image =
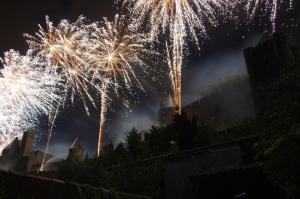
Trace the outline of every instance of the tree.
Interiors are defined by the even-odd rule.
[[[143,135],[134,128],[133,128],[128,132],[126,134],[126,143],[129,155],[134,159],[140,158],[145,156],[145,147],[143,141]]]
[[[168,125],[170,126],[152,126],[148,132],[145,136],[145,141],[150,155],[155,156],[163,153],[167,153],[176,150],[176,134],[173,129],[172,126]]]
[[[211,144],[212,140],[212,136],[215,132],[215,129],[211,127],[208,123],[204,122],[197,123],[198,118],[196,117],[195,116],[192,122],[194,130],[196,133],[194,140],[195,140],[195,144],[197,147],[202,146],[207,146]]]
[[[264,163],[264,169],[269,178],[278,184],[288,192],[293,198],[300,198],[300,155],[300,125],[299,121],[300,115],[300,92],[299,94],[300,86],[300,59],[298,59],[295,64],[291,64],[282,71],[282,76],[279,81],[274,82],[264,89],[267,94],[266,98],[269,103],[265,108],[255,119],[253,126],[258,129],[266,135],[265,137],[258,147],[259,156]]]
[[[273,141],[271,145],[265,149],[264,154],[266,159],[265,164],[265,172],[272,180],[278,184],[285,190],[294,198],[300,198],[300,155],[299,157],[300,149],[300,128],[299,128],[295,130],[294,129],[289,132],[285,136],[279,137]]]
[[[114,154],[114,158],[116,163],[119,164],[126,162],[128,159],[127,150],[124,144],[123,143],[119,143],[115,149]]]
[[[114,156],[114,147],[112,143],[106,145],[102,148],[100,158],[102,162],[106,165],[110,165],[115,163]]]

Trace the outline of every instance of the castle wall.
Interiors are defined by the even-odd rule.
[[[26,132],[23,134],[23,138],[21,144],[21,154],[26,156],[30,155],[33,151],[33,147],[35,139],[35,135],[32,133],[30,132]]]
[[[282,72],[287,65],[292,63],[294,59],[294,55],[296,52],[293,47],[289,45],[288,41],[285,35],[281,33],[275,33],[273,34],[265,33],[260,43],[255,47],[245,49],[244,53],[247,69],[249,76],[252,94],[255,102],[255,106],[257,110],[261,110],[268,105],[268,101],[264,100],[267,93],[263,92],[260,92],[260,89],[267,87],[271,82],[278,80],[281,76]]]
[[[176,109],[173,107],[169,107],[161,109],[159,111],[159,123],[162,125],[167,125],[171,123],[172,123],[174,116],[176,112]]]
[[[16,138],[12,143],[3,150],[2,156],[0,160],[1,167],[6,170],[11,170],[23,172],[29,172],[36,168],[39,168],[42,162],[45,153],[37,151],[33,151],[33,147],[35,139],[35,135],[33,133],[29,132],[25,132],[21,141],[20,141]],[[52,155],[47,154],[46,157],[46,161],[51,158],[52,158]]]
[[[269,178],[265,175],[261,168],[253,166],[249,167],[245,167],[240,169],[235,169],[227,171],[221,172],[211,173],[203,175],[200,174],[190,177],[189,184],[190,182],[191,187],[188,194],[192,198],[215,199],[219,199],[250,198],[263,199],[261,198],[280,199],[287,198],[288,194],[277,185],[271,182]]]
[[[183,109],[187,114],[190,120],[193,116],[197,116],[200,122],[205,122],[216,128],[216,130],[220,131],[232,126],[233,125],[244,119],[253,117],[255,113],[253,99],[251,93],[250,85],[248,79],[244,79],[246,80],[241,80],[233,84],[232,86],[224,88],[220,90],[189,105],[184,107]]]
[[[197,154],[181,156],[180,158],[171,159],[165,163],[164,175],[165,197],[167,199],[179,199],[184,198],[183,194],[187,192],[186,189],[188,179],[193,175],[200,174],[204,174],[218,172],[228,170],[241,168],[242,164],[242,158],[241,152],[239,147],[230,147],[232,148],[218,149],[203,151],[201,153]]]
[[[17,173],[7,172],[0,171],[0,182],[1,186],[0,188],[1,196],[6,196],[6,198],[15,198],[26,199],[30,198],[45,199],[65,199],[69,198],[76,199],[95,198],[104,199],[111,198],[115,198],[117,193],[119,199],[152,199],[148,197],[132,194],[124,193],[113,191],[108,190],[100,187],[94,187],[87,185],[83,185],[70,182],[65,182],[57,179],[40,177],[35,176],[26,174],[27,175]]]
[[[44,152],[36,151],[34,151],[34,152],[30,154],[28,164],[29,171],[39,170],[44,157]],[[52,155],[48,154],[46,154],[45,161],[46,164],[47,162],[47,161],[53,157]]]

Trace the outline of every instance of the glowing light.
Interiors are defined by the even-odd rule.
[[[107,58],[108,62],[111,63],[113,62],[114,58],[115,57],[111,54],[109,54]]]
[[[4,58],[1,62],[3,63],[3,69],[1,69],[0,88],[1,93],[0,98],[0,147],[1,151],[10,141],[16,137],[20,137],[24,131],[35,128],[38,123],[38,117],[44,114],[48,114],[59,100],[59,92],[58,88],[60,85],[60,78],[52,75],[50,71],[42,69],[39,65],[39,59],[32,56],[29,51],[24,57],[14,50],[5,53]]]

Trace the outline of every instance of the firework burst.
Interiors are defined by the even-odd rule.
[[[30,53],[24,56],[13,50],[5,53],[4,59],[0,61],[3,63],[3,68],[1,69],[0,86],[1,93],[0,98],[0,147],[2,148],[10,142],[14,138],[21,135],[24,131],[35,127],[39,117],[43,114],[47,114],[52,110],[54,105],[59,101],[59,92],[57,89],[60,83],[60,79],[55,77],[48,71],[38,67],[39,60],[37,58],[33,58]]]
[[[123,83],[129,91],[132,86],[132,82],[136,82],[136,87],[143,88],[136,77],[134,65],[145,65],[141,58],[142,54],[150,53],[145,47],[145,44],[149,41],[145,34],[138,33],[131,29],[129,25],[130,23],[126,17],[121,15],[116,15],[113,21],[108,21],[105,17],[103,24],[93,24],[93,29],[91,37],[92,50],[91,55],[94,64],[94,68],[97,69],[97,73],[93,73],[99,76],[95,79],[100,79],[100,83],[102,88],[100,92],[101,96],[101,107],[99,127],[99,135],[97,151],[97,155],[99,155],[102,141],[104,124],[106,119],[106,114],[108,107],[108,94],[107,92],[112,85],[118,94],[118,88],[122,87]],[[111,84],[106,83],[112,80]]]
[[[115,83],[119,82],[118,78],[125,82],[128,87],[130,87],[129,84],[135,80],[137,80],[134,67],[131,63],[135,63],[135,65],[145,65],[141,58],[143,54],[149,53],[149,50],[145,48],[145,45],[149,40],[145,34],[140,33],[136,32],[129,27],[130,21],[123,15],[116,15],[113,21],[109,21],[105,17],[103,23],[96,27],[92,32],[91,41],[93,45],[91,53],[93,59],[97,69],[100,69],[101,74],[105,73],[106,77],[107,76],[113,77]]]
[[[215,15],[216,9],[222,8],[222,11],[229,11],[229,8],[232,8],[236,3],[235,1],[223,0],[118,0],[123,2],[123,5],[129,5],[131,13],[134,15],[136,27],[137,28],[144,24],[145,20],[150,21],[148,26],[150,29],[152,39],[157,39],[158,34],[170,32],[170,36],[171,40],[179,39],[183,39],[190,33],[195,41],[198,41],[199,36],[207,36],[207,24],[217,25],[217,21]]]
[[[172,81],[174,101],[179,113],[181,112],[181,78],[182,76],[181,71],[184,54],[184,47],[186,43],[186,40],[189,35],[198,45],[199,43],[199,37],[207,37],[207,24],[214,26],[217,24],[216,15],[215,11],[228,11],[230,7],[233,7],[236,3],[235,1],[227,0],[151,0],[123,0],[123,5],[129,6],[132,9],[129,9],[135,18],[134,27],[137,29],[143,25],[147,21],[148,26],[152,40],[156,40],[159,34],[169,35],[168,39],[172,49],[167,49],[168,53],[170,72],[170,77]]]
[[[44,61],[43,65],[55,71],[65,82],[65,93],[70,94],[70,98],[74,101],[74,95],[78,93],[81,97],[85,108],[88,114],[87,98],[94,106],[95,104],[90,92],[90,86],[92,85],[90,81],[91,68],[89,64],[88,53],[87,54],[88,49],[86,45],[88,42],[88,38],[89,32],[85,23],[85,18],[81,17],[73,23],[63,19],[55,28],[51,21],[46,16],[46,21],[47,29],[45,30],[40,26],[39,32],[34,36],[26,35],[28,44],[34,53]]]

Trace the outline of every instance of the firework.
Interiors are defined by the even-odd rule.
[[[182,52],[183,50],[181,46],[179,45],[175,45],[181,49],[171,48],[171,50],[167,43],[166,42],[167,53],[168,59],[168,64],[170,72],[170,76],[172,84],[173,92],[173,100],[175,104],[176,112],[177,114],[181,114],[181,103],[182,105],[181,98],[181,92],[182,76],[181,72],[182,60]],[[172,49],[172,53],[171,51]]]
[[[146,54],[150,51],[145,48],[145,44],[149,41],[146,35],[141,33],[136,32],[129,27],[130,22],[125,16],[121,15],[116,15],[113,21],[111,22],[104,18],[104,22],[98,26],[94,26],[96,27],[92,33],[92,37],[91,41],[93,45],[92,49],[95,49],[91,51],[92,58],[96,64],[98,69],[102,70],[101,73],[105,72],[104,73],[109,76],[113,77],[115,83],[118,82],[118,77],[123,81],[129,86],[130,82],[137,79],[135,73],[132,63],[139,65],[145,65],[141,58],[142,54]]]
[[[276,20],[278,12],[278,10],[280,6],[283,2],[282,0],[246,0],[246,7],[248,14],[249,12],[251,17],[253,17],[254,16],[256,11],[258,10],[259,6],[264,5],[265,7],[265,12],[271,13],[270,14],[270,19],[272,23],[272,30],[275,31],[276,29]],[[292,8],[293,2],[293,0],[287,0],[290,4],[290,8]]]
[[[129,5],[132,7],[129,9],[134,16],[135,20],[136,28],[141,26],[146,20],[148,20],[152,39],[156,39],[159,33],[163,33],[170,32],[170,36],[171,40],[180,39],[184,39],[189,33],[195,41],[198,41],[199,36],[207,36],[207,24],[217,25],[217,21],[215,15],[216,9],[222,8],[222,11],[227,11],[237,3],[235,1],[225,0],[118,0],[123,1],[123,5]]]
[[[230,7],[234,6],[237,2],[229,0],[123,0],[123,5],[129,5],[131,9],[129,9],[135,18],[134,27],[138,29],[140,27],[147,21],[148,26],[152,40],[157,40],[159,34],[169,35],[168,39],[171,44],[172,50],[168,50],[170,73],[170,77],[172,81],[174,100],[180,114],[181,102],[181,70],[185,43],[189,35],[198,45],[199,41],[199,37],[207,37],[207,24],[214,26],[218,23],[217,22],[215,15],[216,10],[228,11]]]
[[[103,88],[100,97],[101,101],[100,105],[99,130],[98,136],[97,151],[97,155],[99,158],[101,148],[102,146],[103,139],[104,127],[106,120],[106,115],[108,107],[109,97],[107,92],[108,86],[109,85],[104,83],[103,86]]]
[[[35,127],[39,116],[43,114],[48,114],[53,109],[53,105],[55,105],[59,99],[59,93],[57,89],[60,80],[54,76],[48,71],[38,67],[39,59],[33,58],[29,51],[24,57],[14,50],[10,51],[5,53],[4,59],[0,61],[3,63],[3,68],[1,69],[0,86],[1,93],[0,98],[0,147],[2,148],[17,136],[21,136],[24,131]]]
[[[97,70],[96,75],[101,75],[96,79],[100,79],[102,89],[100,89],[101,97],[101,107],[99,127],[99,135],[97,151],[98,157],[100,150],[102,141],[104,124],[106,119],[105,117],[108,106],[108,89],[112,84],[116,91],[121,87],[124,82],[126,88],[130,89],[132,86],[132,82],[136,82],[136,85],[141,88],[141,85],[137,79],[134,66],[137,65],[145,65],[141,58],[142,54],[150,52],[145,48],[145,44],[148,42],[147,35],[140,33],[138,33],[131,29],[129,25],[130,23],[125,16],[116,15],[113,21],[108,21],[105,17],[103,24],[98,25],[94,24],[93,27],[94,31],[92,31],[91,40],[92,47],[91,56],[93,60],[94,66]],[[112,82],[109,86],[107,82],[112,78]],[[105,79],[106,82],[102,81]]]
[[[91,102],[95,106],[94,100],[90,93],[90,90],[93,85],[91,82],[91,75],[93,72],[89,64],[88,48],[87,47],[89,32],[85,23],[85,18],[81,17],[73,23],[63,19],[55,28],[51,21],[46,16],[46,25],[47,29],[45,30],[40,26],[39,32],[34,36],[26,35],[31,50],[43,61],[42,65],[49,69],[54,71],[60,78],[64,80],[64,89],[63,99],[49,118],[49,132],[45,155],[47,153],[54,125],[55,120],[61,107],[63,107],[69,95],[72,102],[76,94],[79,94],[83,102],[86,112],[89,113],[87,102]],[[44,159],[41,168],[42,170]]]
[[[43,65],[54,70],[65,82],[65,90],[67,94],[69,94],[73,102],[74,96],[78,93],[81,97],[86,110],[88,113],[87,99],[94,105],[95,105],[94,101],[89,91],[89,87],[91,83],[89,79],[89,75],[92,72],[88,62],[87,49],[86,45],[88,42],[88,36],[89,32],[86,27],[84,17],[79,17],[79,19],[73,23],[63,19],[55,28],[51,21],[46,16],[46,24],[47,28],[45,31],[41,26],[39,31],[35,36],[25,35],[28,39],[27,41],[32,51],[44,61]]]

